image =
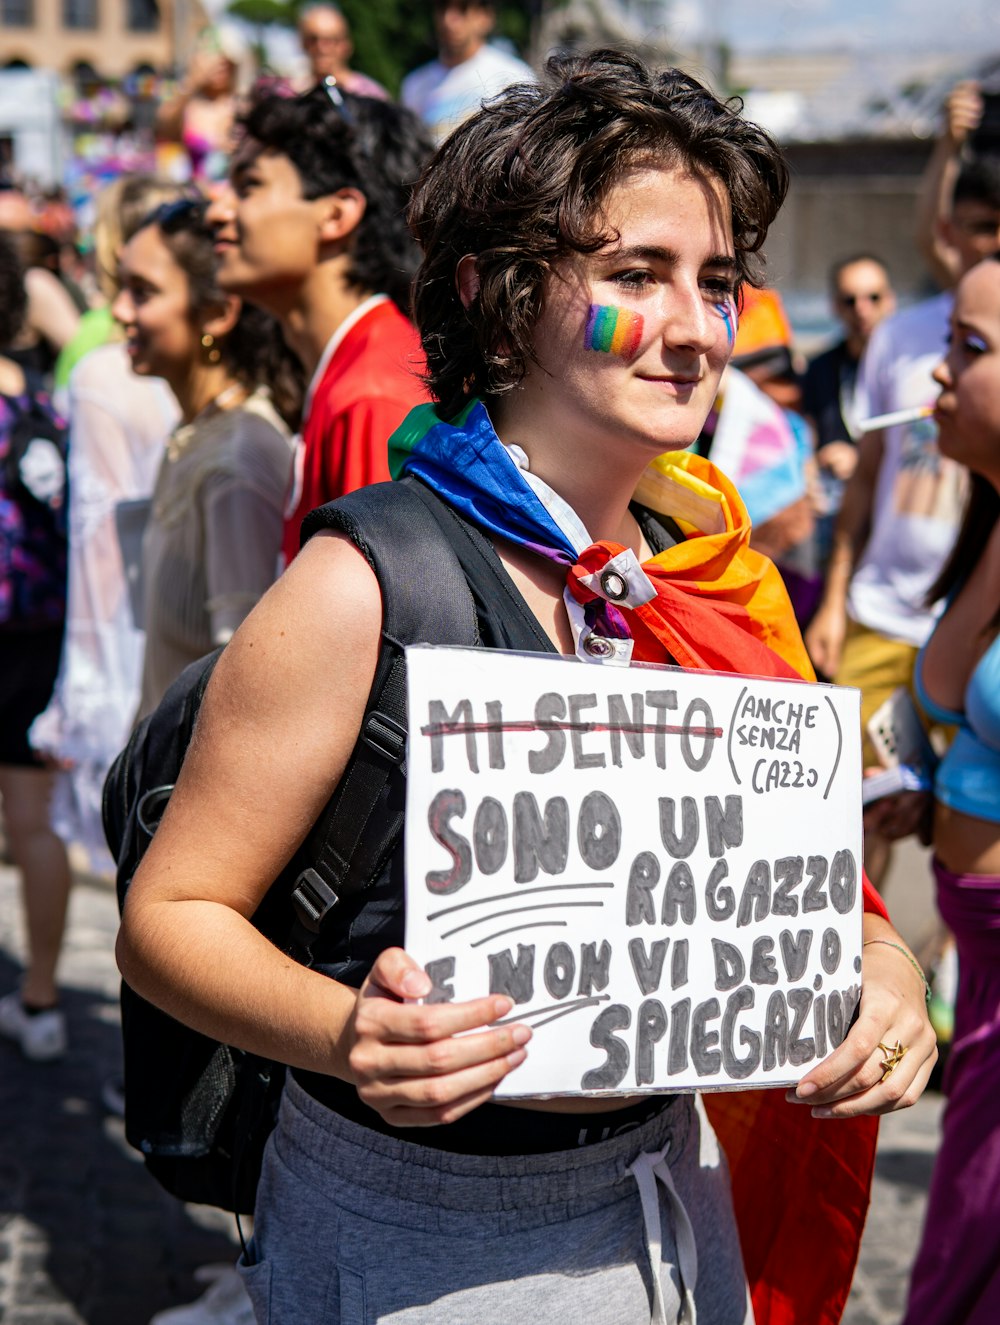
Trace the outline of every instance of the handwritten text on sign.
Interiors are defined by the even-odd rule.
[[[534,1028],[526,1062],[504,1080],[498,1095],[702,1089],[789,1084],[842,1041],[860,995],[861,817],[858,693],[852,690],[656,667],[604,668],[554,656],[422,647],[407,649],[409,721],[406,834],[406,947],[434,979],[436,1002],[503,992],[516,1001],[511,1017]]]

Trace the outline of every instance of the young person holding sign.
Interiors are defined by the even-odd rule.
[[[364,554],[341,532],[315,536],[235,638],[215,673],[183,777],[129,895],[120,943],[121,968],[135,989],[202,1031],[292,1065],[279,1122],[266,1155],[246,1280],[260,1320],[507,1322],[518,1319],[660,1322],[837,1321],[846,1295],[873,1162],[873,1115],[912,1103],[926,1083],[935,1053],[918,975],[875,898],[865,919],[864,988],[858,1021],[838,1049],[802,1079],[792,1103],[774,1091],[730,1095],[718,1114],[742,1219],[737,1233],[724,1161],[702,1107],[689,1096],[532,1099],[515,1108],[489,1102],[497,1084],[531,1052],[530,1032],[513,1020],[508,997],[420,1005],[431,981],[402,949],[401,876],[390,867],[318,943],[316,969],[305,970],[268,944],[247,920],[330,796],[358,737],[380,649],[380,583]],[[411,221],[425,252],[414,303],[437,405],[412,414],[395,438],[395,462],[439,494],[495,564],[494,590],[475,594],[484,645],[787,677],[812,674],[775,568],[748,548],[749,528],[738,494],[712,465],[686,456],[669,484],[680,523],[631,502],[648,464],[698,436],[733,344],[740,290],[786,189],[786,170],[773,141],[684,74],[653,74],[627,55],[601,52],[551,64],[547,87],[515,87],[466,122],[440,150],[416,195]],[[336,505],[313,517],[313,528],[338,526]],[[836,1128],[810,1114],[849,1119]]]

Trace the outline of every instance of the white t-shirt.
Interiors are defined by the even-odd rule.
[[[854,620],[882,635],[921,647],[929,635],[939,610],[924,607],[926,595],[953,547],[964,506],[967,478],[965,468],[939,454],[936,423],[929,418],[885,430],[883,456],[876,488],[870,536],[849,588],[848,613]],[[860,420],[901,409],[934,403],[939,391],[930,374],[943,356],[953,295],[945,293],[918,304],[879,324],[872,336],[859,369],[857,403]]]
[[[538,81],[531,68],[521,60],[489,45],[484,45],[473,57],[453,67],[449,67],[436,60],[418,68],[404,78],[401,89],[401,102],[421,117],[438,143],[442,142],[460,122],[479,109],[484,100],[496,95],[513,83]]]

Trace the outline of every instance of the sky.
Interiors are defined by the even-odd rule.
[[[721,27],[726,41],[739,49],[851,48],[874,54],[880,51],[960,50],[975,55],[1000,54],[1000,7],[995,0],[751,0],[675,0],[672,21],[694,40],[703,39]]]

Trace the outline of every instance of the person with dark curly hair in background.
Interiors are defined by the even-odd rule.
[[[864,984],[858,1019],[838,1048],[790,1091],[719,1096],[733,1176],[702,1104],[689,1095],[574,1096],[495,1103],[495,1086],[534,1051],[531,1030],[514,1019],[508,996],[435,1003],[428,974],[404,949],[401,849],[319,934],[308,970],[271,945],[249,919],[337,786],[361,732],[381,645],[384,588],[348,511],[333,502],[309,520],[307,545],[231,641],[214,672],[170,807],[138,869],[125,906],[117,956],[127,983],[142,996],[209,1036],[289,1065],[279,1117],[265,1152],[252,1237],[240,1266],[259,1322],[406,1321],[408,1325],[506,1325],[519,1320],[658,1325],[831,1325],[841,1317],[868,1196],[877,1114],[912,1104],[926,1083],[935,1055],[922,984],[876,896],[866,889]],[[424,250],[414,301],[436,404],[415,408],[391,442],[407,483],[478,537],[463,565],[483,647],[640,662],[805,679],[813,675],[775,566],[748,548],[749,522],[734,486],[702,458],[682,453],[700,433],[731,350],[742,285],[761,279],[756,255],[787,188],[787,167],[770,137],[679,70],[655,74],[629,55],[605,51],[551,62],[546,86],[513,88],[462,124],[437,154],[415,192],[411,222]],[[711,488],[725,507],[723,540],[632,500],[642,474],[663,452],[673,452],[684,495]],[[596,581],[610,554],[634,565],[643,618],[626,606],[612,620],[596,589],[584,609],[572,589],[589,567]],[[407,539],[399,484],[382,487],[385,538]],[[909,1049],[888,1080],[876,1045],[899,1038]],[[704,594],[680,588],[704,575]]]
[[[411,407],[428,398],[419,376],[424,366],[418,337],[409,321],[410,285],[420,257],[404,221],[409,192],[431,151],[417,117],[397,105],[341,92],[337,86],[324,84],[297,99],[271,95],[258,101],[241,121],[245,137],[233,160],[230,188],[212,203],[208,215],[215,226],[220,285],[271,311],[281,322],[286,338],[310,376],[283,541],[286,564],[297,554],[301,521],[313,508],[364,485],[388,478],[387,439]]]
[[[53,413],[39,376],[6,355],[5,349],[16,339],[24,321],[29,300],[24,271],[12,242],[0,235],[0,796],[8,848],[21,873],[28,955],[20,988],[0,999],[0,1034],[16,1042],[26,1057],[39,1061],[60,1058],[67,1049],[66,1018],[59,1004],[55,976],[64,930],[71,880],[66,847],[50,825],[50,803],[56,773],[33,752],[27,736],[32,722],[48,702],[57,676],[64,626],[66,585],[66,481],[64,424]]]
[[[228,639],[277,575],[283,504],[291,463],[290,427],[296,422],[299,404],[299,368],[270,316],[221,291],[216,284],[212,231],[206,221],[204,200],[187,198],[157,208],[124,247],[120,263],[121,289],[112,308],[122,324],[134,372],[164,378],[178,399],[182,419],[168,440],[153,494],[150,518],[143,537],[142,592],[146,638],[139,717],[151,711],[184,667]]]

